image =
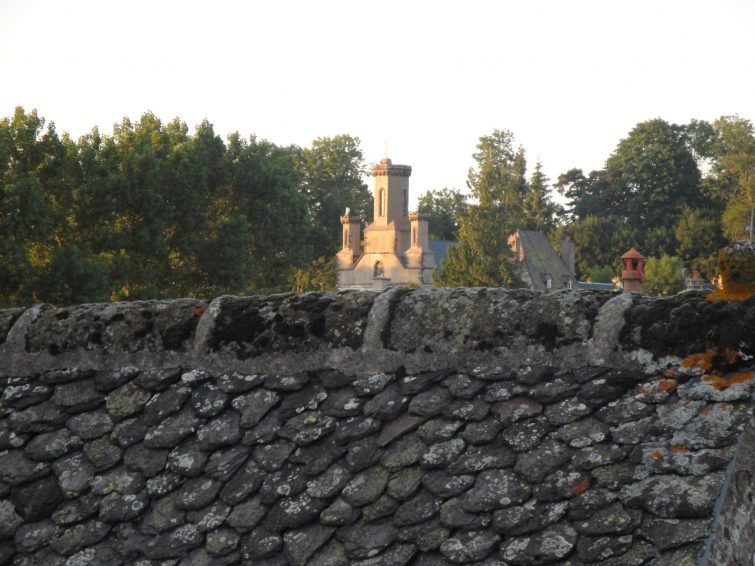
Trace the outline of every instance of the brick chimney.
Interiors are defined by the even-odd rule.
[[[644,270],[645,258],[633,247],[621,256],[622,264],[622,272],[621,277],[623,284],[623,292],[641,292],[641,285],[645,278]]]

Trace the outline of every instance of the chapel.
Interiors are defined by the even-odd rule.
[[[394,164],[387,157],[372,167],[371,172],[374,179],[374,192],[373,221],[364,229],[364,249],[361,248],[361,219],[351,215],[348,209],[341,218],[343,229],[342,248],[337,255],[337,286],[339,290],[355,289],[380,291],[394,285],[430,286],[435,265],[434,255],[430,247],[427,217],[417,212],[409,212],[409,179],[412,170],[411,166]]]

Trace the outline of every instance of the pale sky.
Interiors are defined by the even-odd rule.
[[[76,138],[96,125],[106,134],[126,115],[134,121],[149,110],[166,122],[177,116],[191,128],[206,117],[222,137],[235,130],[245,137],[254,134],[278,144],[309,145],[315,138],[346,133],[360,138],[367,163],[378,162],[386,153],[394,162],[412,165],[412,200],[427,190],[448,186],[463,189],[478,138],[497,129],[510,129],[528,154],[528,174],[539,159],[551,181],[570,168],[599,169],[618,143],[638,122],[658,117],[678,123],[733,114],[755,121],[755,0],[440,1],[296,0],[240,1],[0,0],[0,116],[10,116],[17,105],[37,112]]]

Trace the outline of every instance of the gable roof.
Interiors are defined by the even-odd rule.
[[[552,289],[564,288],[567,281],[575,282],[575,276],[570,271],[562,259],[554,250],[544,233],[530,230],[520,230],[514,235],[518,240],[521,248],[519,256],[520,266],[526,273],[530,281],[531,289],[542,291],[547,290],[546,278],[550,277],[552,281]]]

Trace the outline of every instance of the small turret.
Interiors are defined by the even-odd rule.
[[[417,282],[421,284],[426,284],[430,283],[431,273],[435,266],[434,256],[429,245],[429,237],[428,216],[416,212],[411,212],[408,216],[410,224],[410,246],[405,253],[408,268],[420,270],[417,277]]]
[[[343,235],[342,240],[342,249],[337,255],[337,263],[339,269],[348,269],[352,268],[356,259],[360,255],[361,223],[358,217],[351,216],[349,208],[347,208],[344,215],[341,216],[342,230]]]
[[[430,253],[429,244],[428,217],[417,212],[413,212],[408,215],[410,223],[410,246],[405,253],[410,267],[421,267],[423,264],[423,254]]]

